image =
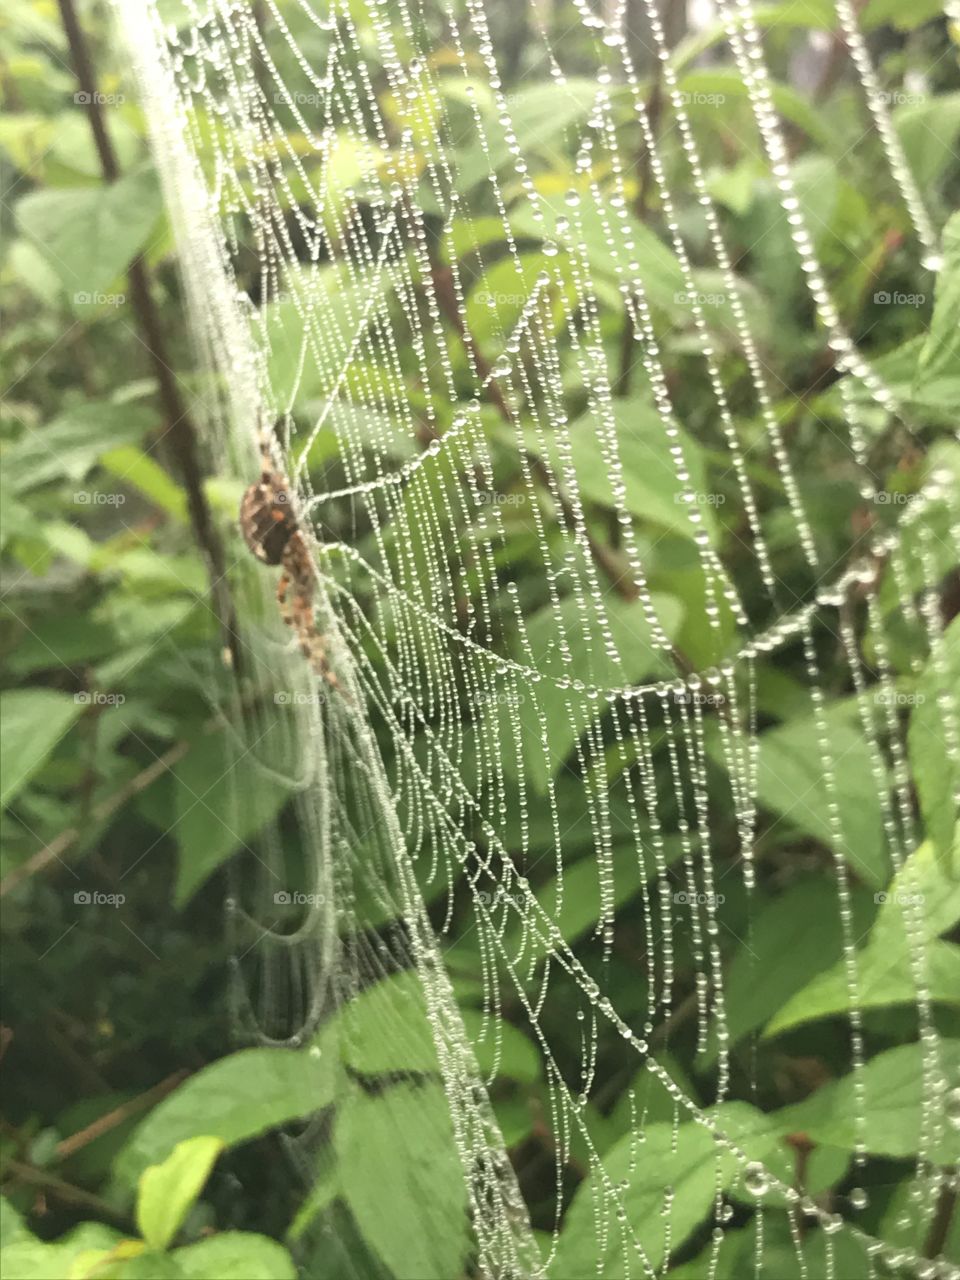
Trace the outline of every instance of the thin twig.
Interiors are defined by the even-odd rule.
[[[107,818],[129,799],[143,791],[159,776],[174,766],[188,751],[191,744],[186,741],[181,741],[155,760],[120,789],[93,807],[90,816],[90,823],[98,823]],[[75,843],[82,833],[80,828],[72,827],[63,831],[53,840],[8,874],[0,883],[0,897],[11,891],[24,880],[44,869],[53,862],[61,859],[63,854]]]
[[[101,1116],[89,1125],[60,1142],[55,1149],[57,1158],[63,1160],[148,1107],[174,1090],[189,1074],[185,1071],[178,1071],[136,1097]]]
[[[35,1186],[56,1196],[63,1201],[88,1207],[100,1215],[128,1227],[129,1221],[127,1215],[96,1195],[81,1188],[75,1186],[52,1174],[16,1160],[8,1160],[5,1165],[5,1171],[15,1179]]]

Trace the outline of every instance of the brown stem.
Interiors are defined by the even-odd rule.
[[[127,1226],[128,1222],[127,1215],[92,1193],[71,1184],[45,1171],[15,1160],[7,1160],[5,1169],[15,1179],[35,1186],[56,1196],[65,1202],[86,1206],[100,1215]]]
[[[213,607],[236,665],[238,645],[233,609],[223,585],[226,569],[224,554],[205,495],[197,434],[181,398],[176,379],[167,357],[160,319],[151,295],[149,276],[142,257],[137,257],[129,266],[127,272],[133,310],[157,380],[159,396],[166,419],[172,455],[185,487],[189,515],[196,540],[207,560],[212,580]],[[107,183],[114,183],[120,176],[116,155],[105,124],[92,63],[85,36],[79,22],[73,0],[57,0],[77,82],[85,98],[88,116],[103,176]]]
[[[944,1250],[957,1202],[957,1193],[944,1183],[941,1187],[933,1221],[923,1248],[923,1256],[933,1259],[939,1256]]]
[[[168,750],[163,756],[159,757],[116,792],[92,808],[89,823],[98,823],[108,817],[133,796],[139,794],[159,776],[171,768],[188,751],[190,743],[181,741]],[[0,898],[12,890],[22,881],[42,870],[65,853],[81,835],[81,830],[75,826],[61,832],[55,839],[32,855],[27,861],[14,869],[0,883]]]
[[[56,1148],[56,1156],[62,1161],[104,1134],[108,1132],[173,1091],[187,1076],[187,1071],[178,1071],[143,1093],[105,1114],[89,1125],[60,1142]]]

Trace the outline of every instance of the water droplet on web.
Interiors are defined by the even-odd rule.
[[[769,1180],[768,1175],[762,1163],[756,1162],[751,1162],[746,1165],[744,1172],[743,1184],[748,1193],[759,1198],[764,1196],[769,1189]]]

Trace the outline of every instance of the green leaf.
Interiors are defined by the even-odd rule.
[[[865,1101],[862,1135],[868,1153],[902,1158],[914,1155],[919,1151],[925,1082],[921,1046],[913,1042],[881,1053],[866,1064],[862,1073]],[[854,1151],[861,1129],[856,1118],[859,1110],[853,1073],[820,1088],[806,1101],[781,1110],[768,1117],[784,1134],[804,1132],[812,1141]],[[941,1122],[939,1144],[926,1154],[935,1163],[952,1163],[960,1157],[960,1141],[954,1128]],[[941,1040],[937,1043],[941,1072],[949,1080],[960,1076],[960,1040]],[[932,1106],[942,1109],[943,1101],[933,1098]]]
[[[100,461],[104,469],[126,485],[137,489],[156,506],[181,522],[187,522],[187,504],[184,492],[155,460],[140,449],[131,445],[113,449],[103,454]]]
[[[960,213],[955,213],[943,231],[943,265],[936,284],[934,308],[929,334],[922,347],[917,365],[913,391],[914,397],[925,404],[933,403],[954,412],[960,408]]]
[[[942,0],[918,0],[906,6],[902,0],[869,0],[858,19],[863,31],[870,31],[887,24],[901,31],[910,31],[927,22],[941,17],[944,11]]]
[[[646,401],[638,398],[614,401],[613,438],[625,486],[622,505],[637,518],[692,540],[696,531],[690,520],[690,507],[660,414]],[[620,505],[615,495],[611,467],[600,447],[601,434],[596,418],[588,413],[571,424],[572,465],[581,496],[613,510]],[[690,479],[686,489],[696,497],[696,509],[708,531],[715,531],[715,504],[705,500],[716,495],[707,494],[706,467],[702,448],[680,428],[677,443],[682,449]],[[546,450],[545,459],[564,484],[565,471],[561,457],[552,446]],[[540,450],[533,440],[528,440],[528,447]]]
[[[831,965],[842,954],[842,929],[835,882],[824,877],[809,877],[801,881],[776,898],[761,904],[742,945],[736,952],[725,979],[725,1002],[731,1043],[735,1042],[747,1033],[765,1022],[816,975]],[[863,895],[857,895],[857,904],[862,904]]]
[[[415,970],[408,969],[387,978],[359,993],[344,1009],[337,1022],[341,1034],[340,1051],[342,1061],[355,1071],[368,1075],[387,1074],[395,1070],[427,1073],[438,1072],[439,1067],[421,982]]]
[[[152,169],[143,169],[111,184],[41,191],[24,196],[17,205],[17,220],[22,233],[38,245],[77,306],[87,306],[89,296],[101,293],[113,283],[145,245],[163,210],[156,176]]]
[[[758,790],[761,805],[780,815],[783,821],[832,848],[833,838],[828,816],[830,797],[825,779],[823,751],[814,718],[806,717],[766,731],[759,737]],[[877,889],[885,884],[889,874],[889,859],[883,832],[881,804],[872,772],[868,747],[860,731],[839,720],[828,725],[829,746],[834,770],[835,798],[839,807],[841,846],[839,852],[858,876]]]
[[[914,906],[926,945],[923,979],[933,1000],[960,1005],[960,948],[937,939],[960,919],[960,885],[947,880],[937,863],[929,843],[916,850],[885,893],[877,894],[881,907],[864,948],[858,953],[856,963],[858,983],[857,1006],[862,1009],[917,1003],[917,983],[909,960],[914,943],[907,926],[907,914]],[[765,1036],[776,1035],[801,1023],[848,1012],[850,1005],[845,962],[839,961],[784,1003],[765,1029]],[[806,914],[802,920],[812,935],[819,941],[821,916]],[[810,919],[818,920],[818,928],[810,930]]]
[[[118,1232],[99,1223],[88,1222],[80,1225],[53,1243],[45,1243],[30,1236],[22,1236],[14,1242],[0,1249],[0,1273],[4,1280],[64,1280],[72,1275],[74,1264],[80,1256],[91,1251],[102,1253],[111,1251],[122,1238]]]
[[[687,96],[686,110],[692,117],[707,111],[715,116],[725,107],[728,101],[749,101],[749,90],[737,68],[713,68],[688,72],[680,79],[678,87],[681,93]],[[828,148],[831,142],[830,133],[821,115],[811,107],[803,96],[787,84],[771,80],[770,87],[774,106],[782,117],[803,129],[810,139]]]
[[[116,1177],[126,1188],[134,1185],[145,1168],[164,1160],[179,1141],[198,1136],[216,1136],[228,1147],[250,1140],[275,1127],[310,1114],[328,1105],[333,1098],[336,1062],[308,1050],[298,1051],[270,1048],[253,1048],[233,1054],[199,1071],[154,1108],[137,1129],[115,1164]]]
[[[665,1255],[665,1195],[667,1187],[674,1193],[669,1221],[672,1248],[676,1251],[711,1210],[718,1187],[727,1186],[741,1174],[737,1158],[718,1145],[708,1130],[691,1120],[676,1127],[671,1123],[648,1125],[643,1146],[638,1150],[636,1136],[630,1132],[605,1154],[603,1174],[592,1174],[579,1186],[564,1223],[557,1255],[549,1274],[559,1280],[575,1276],[622,1277],[625,1247],[633,1253],[633,1238],[640,1242],[649,1266],[657,1269]],[[727,1103],[718,1109],[717,1126],[753,1159],[769,1162],[780,1146],[780,1137],[763,1114],[744,1103]],[[629,1228],[619,1228],[613,1219],[603,1241],[597,1241],[595,1212],[602,1189],[619,1186]],[[602,1176],[602,1188],[596,1184]]]
[[[265,1236],[249,1232],[232,1231],[221,1233],[174,1251],[171,1255],[183,1275],[191,1280],[208,1280],[214,1276],[227,1280],[234,1278],[245,1280],[296,1280],[297,1269],[289,1253],[277,1242]]]
[[[457,1155],[446,1097],[438,1084],[417,1085],[402,1083],[372,1096],[355,1087],[337,1113],[334,1138],[339,1160],[342,1191],[365,1240],[396,1276],[415,1276],[419,1280],[447,1280],[462,1273],[470,1242],[464,1173]]]
[[[84,709],[84,702],[71,695],[50,689],[36,687],[10,690],[0,694],[0,720],[4,728],[0,740],[0,806],[9,804],[44,764],[61,739]]]
[[[269,758],[268,742],[281,736],[283,726],[278,719],[252,750],[231,760],[232,743],[220,736],[202,738],[176,767],[174,832],[178,843],[178,870],[175,900],[182,907],[214,871],[277,815],[292,791],[257,767],[257,757]],[[277,883],[277,892],[287,888]]]
[[[642,602],[611,596],[604,599],[603,607],[619,660],[610,656],[604,647],[590,644],[592,622],[585,621],[577,596],[566,596],[555,609],[548,605],[534,614],[527,624],[527,646],[517,649],[518,662],[532,661],[548,678],[519,692],[506,683],[500,693],[493,694],[480,706],[476,732],[491,742],[512,744],[504,759],[504,769],[513,777],[521,777],[540,794],[546,793],[550,778],[559,772],[587,727],[607,709],[605,701],[582,691],[562,688],[557,682],[576,672],[578,678],[601,689],[621,687],[648,678],[667,677],[674,671],[669,654],[656,646]],[[680,602],[669,596],[655,595],[652,601],[667,637],[674,637],[684,614]],[[518,726],[521,742],[514,742]]]
[[[220,1137],[198,1136],[178,1142],[167,1159],[144,1170],[140,1177],[136,1215],[138,1227],[145,1241],[157,1251],[164,1251],[176,1235],[205,1184],[215,1162],[226,1145]]]
[[[836,15],[830,0],[782,0],[781,4],[751,5],[749,20],[760,28],[797,27],[818,30],[832,30],[836,22]],[[691,33],[678,43],[671,55],[671,62],[675,71],[680,71],[714,44],[725,42],[729,39],[727,25],[732,22],[738,28],[747,20],[744,15],[733,12],[723,18]]]
[[[908,748],[911,767],[927,834],[943,867],[955,878],[960,877],[960,835],[958,831],[957,797],[960,793],[960,761],[955,748],[960,732],[956,701],[960,684],[960,618],[955,618],[940,640],[935,641],[935,648],[924,674],[918,683],[908,731]]]
[[[23,1240],[33,1240],[33,1236],[20,1214],[5,1196],[0,1196],[0,1249]]]
[[[4,456],[4,471],[15,492],[22,493],[54,480],[83,481],[104,453],[126,443],[141,440],[157,422],[156,414],[141,405],[120,405],[107,401],[93,401],[78,404],[60,414],[43,427],[27,431]]]
[[[895,108],[892,114],[893,122],[901,139],[908,164],[922,192],[926,193],[951,171],[955,157],[956,140],[960,134],[960,92],[938,95],[918,94],[914,101],[906,94],[908,100]]]

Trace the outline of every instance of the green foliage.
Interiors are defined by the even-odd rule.
[[[169,364],[190,407],[211,390],[196,375],[170,233],[127,71],[95,12],[86,13],[121,178],[104,182],[61,32],[46,4],[14,0],[0,27],[0,70],[9,106],[0,123],[4,179],[5,404],[0,532],[4,578],[2,807],[8,1098],[3,1153],[2,1276],[282,1280],[461,1276],[477,1264],[460,1168],[422,988],[412,973],[391,974],[354,995],[308,1047],[230,1051],[221,913],[231,858],[256,863],[262,827],[289,831],[294,793],[282,726],[260,745],[279,765],[270,779],[230,741],[215,713],[230,682],[165,407],[132,300],[130,265],[144,262]],[[430,251],[464,272],[468,329],[489,362],[552,261],[546,323],[559,338],[572,456],[523,413],[516,431],[487,404],[479,415],[507,535],[491,552],[528,618],[525,648],[507,610],[494,620],[514,660],[607,689],[704,670],[731,658],[743,636],[724,590],[736,591],[756,631],[801,606],[861,555],[867,531],[884,532],[932,475],[959,482],[960,452],[950,433],[960,406],[960,214],[945,218],[959,197],[957,61],[937,4],[872,0],[861,9],[887,87],[922,73],[924,100],[895,107],[894,123],[944,239],[935,297],[866,118],[860,85],[844,73],[812,93],[791,80],[790,59],[805,31],[837,32],[834,5],[799,1],[753,7],[770,48],[774,103],[790,133],[793,175],[844,323],[906,407],[910,430],[853,390],[881,502],[864,499],[850,451],[834,360],[816,324],[739,75],[699,56],[722,47],[723,24],[683,37],[671,59],[700,145],[742,298],[818,545],[824,582],[806,564],[770,453],[670,111],[655,123],[703,311],[779,584],[775,609],[762,589],[669,221],[645,168],[633,100],[613,90],[614,129],[631,167],[621,225],[634,244],[678,420],[668,441],[620,290],[623,269],[599,212],[583,210],[581,254],[595,280],[603,358],[619,376],[611,421],[599,418],[570,337],[583,307],[575,253],[548,254],[569,191],[608,190],[608,170],[577,171],[570,139],[593,109],[597,50],[561,5],[552,32],[576,73],[557,86],[527,32],[507,84],[512,122],[545,208],[536,222],[500,131],[485,155],[454,76],[422,88],[462,125],[448,149],[463,202]],[[856,1081],[849,1069],[849,989],[834,869],[848,875],[865,1052],[867,1180],[881,1202],[870,1229],[907,1246],[905,1191],[924,1120],[914,969],[920,938],[946,1073],[960,1071],[957,761],[947,720],[960,680],[956,547],[945,502],[934,500],[902,522],[903,574],[878,561],[878,606],[893,636],[889,654],[876,653],[858,596],[847,601],[871,674],[889,662],[891,688],[856,698],[834,630],[817,632],[834,792],[824,782],[824,746],[799,645],[757,658],[759,835],[754,894],[736,889],[737,817],[723,762],[724,711],[707,706],[705,776],[723,894],[718,940],[732,1053],[731,1094],[717,1121],[734,1142],[796,1182],[796,1134],[808,1140],[807,1190],[841,1207],[856,1133]],[[654,831],[623,780],[635,762],[606,701],[543,680],[520,701],[506,675],[502,693],[457,726],[465,775],[493,741],[503,742],[506,849],[529,867],[530,890],[579,956],[597,962],[603,911],[615,914],[617,944],[606,970],[611,1003],[642,1024],[650,975],[643,912],[658,926],[657,863],[683,888],[683,825],[669,798],[670,745],[659,718],[651,724],[652,762],[666,823]],[[579,1109],[564,1174],[557,1277],[597,1275],[591,1148],[602,1153],[653,1267],[661,1266],[666,1216],[677,1280],[753,1274],[755,1201],[737,1167],[625,1046],[602,1044],[612,1066],[600,1097]],[[283,280],[283,297],[250,306],[274,391],[300,426],[325,421],[304,462],[318,489],[345,482],[336,431],[346,428],[394,466],[418,456],[426,441],[400,434],[374,394],[421,409],[420,365],[404,341],[396,362],[300,360],[308,283],[345,351],[375,325],[408,325],[390,270],[367,267],[350,288],[329,263],[303,262]],[[543,1018],[556,1059],[548,1065],[518,1001],[491,1015],[480,1007],[486,965],[470,925],[471,891],[416,866],[429,907],[454,923],[445,963],[539,1231],[553,1228],[556,1128],[546,1084],[577,1079],[583,1032],[577,990],[557,971]],[[630,585],[619,506],[623,505],[671,652],[657,646],[640,602],[606,591],[616,662],[568,595],[555,608],[539,573],[520,461],[577,473],[586,529]],[[894,778],[871,756],[861,727],[864,711],[888,734],[890,718],[906,731],[917,840],[898,871],[887,856]],[[719,1045],[702,1046],[683,1018],[651,1055],[706,1108]],[[216,475],[205,488],[232,572],[245,555],[233,524],[244,477]],[[764,1259],[777,1280],[800,1275],[783,1204],[764,1198]],[[354,202],[364,145],[338,134],[327,157],[330,208]],[[504,913],[502,951],[540,979],[549,947]],[[306,1190],[288,1173],[275,1132],[304,1127],[318,1135]],[[680,1008],[696,999],[694,944],[678,910],[675,987]],[[607,885],[602,894],[583,786],[604,786]],[[296,7],[282,7],[294,37],[320,66],[332,46]],[[738,1215],[712,1267],[709,1226],[718,1189]],[[368,551],[372,534],[332,503],[329,536]],[[838,1276],[866,1274],[862,1249],[840,1236],[829,1264]],[[391,904],[366,900],[362,873],[351,888],[365,921],[389,931]],[[517,266],[487,182],[491,161],[502,177]],[[920,614],[933,608],[946,625],[922,665]],[[396,604],[361,583],[357,606],[389,619]],[[827,1274],[828,1240],[812,1232],[806,1274]],[[399,498],[414,513],[430,495],[425,469]],[[701,521],[694,525],[670,447],[680,450]],[[562,512],[540,494],[551,549],[558,548]],[[458,393],[471,386],[465,352],[448,343]],[[588,736],[608,753],[602,781],[580,748]],[[243,689],[265,725],[278,713],[258,689]],[[706,575],[696,553],[701,532],[723,568]],[[944,1131],[934,1158],[956,1162],[956,1133]],[[246,240],[239,284],[259,298]],[[613,1229],[599,1275],[619,1275]],[[563,889],[553,855],[555,822],[564,833]],[[495,126],[498,108],[478,81],[479,110]],[[309,155],[307,141],[288,119],[291,155]],[[362,836],[351,855],[361,870],[374,855]],[[454,421],[455,401],[430,428],[442,437]],[[876,300],[898,292],[923,300],[899,307]],[[386,117],[404,112],[376,81]],[[514,817],[521,796],[531,823],[524,838]],[[437,663],[439,649],[425,644],[411,661]],[[291,887],[304,853],[290,840]],[[403,548],[419,573],[426,549]]]

